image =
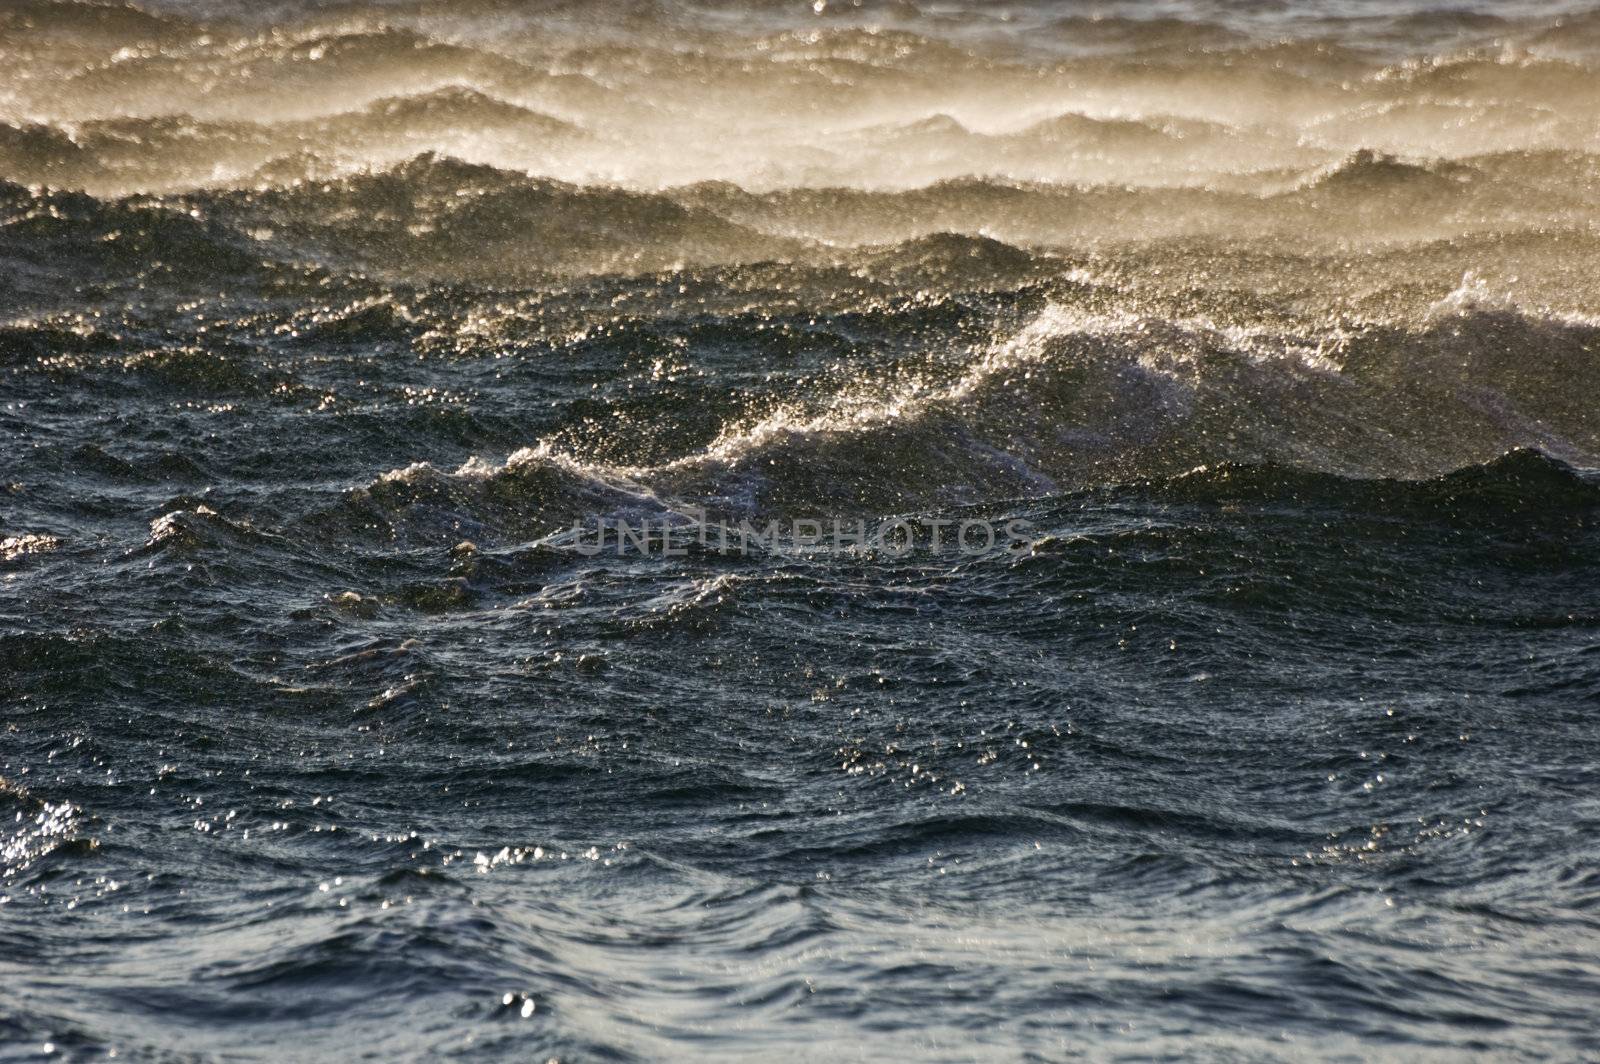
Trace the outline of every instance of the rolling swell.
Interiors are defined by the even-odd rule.
[[[1592,179],[1594,158],[1581,154],[1499,155],[1455,163],[1416,164],[1364,150],[1333,166],[1271,178],[1260,191],[1054,187],[969,179],[896,192],[837,189],[753,193],[725,184],[700,184],[655,193],[555,181],[427,153],[387,166],[322,175],[315,157],[280,157],[254,172],[259,187],[106,199],[9,182],[0,187],[8,254],[26,260],[57,254],[98,259],[104,271],[138,260],[194,262],[196,269],[239,270],[265,259],[351,271],[400,270],[443,278],[660,270],[669,266],[795,261],[811,264],[860,261],[838,248],[927,241],[944,232],[1060,255],[1076,247],[1162,239],[1290,241],[1314,233],[1376,242],[1439,240],[1462,234],[1523,232],[1549,237],[1584,232],[1588,202],[1565,190]]]
[[[1592,521],[1600,496],[1595,479],[1539,451],[1519,448],[1485,463],[1468,466],[1428,480],[1412,481],[1352,479],[1280,466],[1233,464],[1198,470],[1149,485],[1161,498],[1217,505],[1244,502],[1277,503],[1431,516],[1468,523],[1499,519],[1516,525],[1537,521]]]
[[[1011,339],[965,365],[926,368],[886,394],[854,388],[751,418],[732,408],[719,430],[664,461],[638,463],[623,446],[606,462],[586,461],[561,434],[517,452],[501,467],[473,459],[453,474],[420,465],[390,473],[350,501],[364,517],[346,513],[336,526],[382,529],[384,535],[506,543],[549,535],[599,514],[614,520],[685,520],[686,512],[709,512],[734,520],[753,515],[832,513],[893,514],[1155,479],[1179,496],[1212,488],[1261,501],[1274,494],[1301,505],[1331,501],[1444,513],[1459,500],[1463,514],[1500,512],[1523,521],[1543,513],[1584,513],[1593,491],[1563,461],[1519,448],[1529,437],[1591,466],[1598,445],[1584,400],[1545,382],[1584,380],[1599,333],[1589,323],[1550,321],[1504,309],[1452,311],[1409,333],[1385,331],[1352,342],[1334,359],[1315,355],[1316,339],[1273,350],[1277,338],[1222,333],[1194,326],[1160,333],[1173,354],[1161,362],[1150,358],[1151,321],[1086,319],[1052,305]],[[1510,365],[1500,360],[1507,349],[1520,353]]]
[[[1053,305],[1013,337],[939,382],[936,370],[884,395],[850,391],[827,398],[816,412],[790,408],[727,430],[705,450],[641,472],[676,495],[733,500],[782,509],[832,505],[897,510],[1178,472],[1216,462],[1276,462],[1359,476],[1419,476],[1486,458],[1517,444],[1532,430],[1546,445],[1592,463],[1597,441],[1584,403],[1545,381],[1573,383],[1594,372],[1590,353],[1600,336],[1592,324],[1549,322],[1505,311],[1472,311],[1407,332],[1384,331],[1348,341],[1337,357],[1318,356],[1322,341],[1223,332],[1203,325],[1083,316]],[[1510,365],[1500,360],[1507,349],[1520,353]]]

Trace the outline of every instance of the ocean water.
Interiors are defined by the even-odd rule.
[[[1581,3],[842,0],[396,1],[0,0],[0,1059],[177,1061],[1600,1060],[1600,9]],[[992,550],[934,544],[939,528],[1007,531]],[[809,523],[912,533],[811,536]],[[657,530],[596,551],[607,529]]]

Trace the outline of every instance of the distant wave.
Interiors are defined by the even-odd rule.
[[[352,171],[370,166],[373,160],[402,160],[429,148],[448,147],[464,153],[486,140],[518,146],[510,155],[530,166],[551,161],[552,153],[569,152],[590,138],[576,125],[460,85],[447,85],[418,94],[375,99],[352,111],[313,118],[273,122],[204,120],[180,115],[94,119],[67,127],[41,122],[0,125],[0,173],[17,182],[101,191],[130,188],[155,191],[222,185],[247,185],[282,169],[282,158],[300,156],[313,161],[307,170],[322,166]]]
[[[1457,164],[1432,167],[1410,163],[1369,150],[1361,150],[1338,164],[1310,177],[1300,188],[1363,197],[1379,196],[1394,191],[1448,199],[1460,190],[1460,186],[1471,181],[1475,173],[1469,165]]]
[[[22,263],[79,261],[96,274],[133,276],[142,270],[248,272],[267,262],[348,271],[409,271],[423,277],[534,276],[603,272],[647,273],[681,263],[701,265],[788,261],[813,264],[847,261],[851,248],[902,244],[946,233],[1038,252],[1163,239],[1414,243],[1488,235],[1583,233],[1597,208],[1582,192],[1600,171],[1600,156],[1571,152],[1505,152],[1459,160],[1410,161],[1364,150],[1329,166],[1264,174],[1231,188],[1155,188],[1047,185],[971,178],[900,190],[797,188],[760,192],[721,182],[646,191],[606,184],[573,184],[427,152],[376,168],[312,152],[274,156],[235,181],[192,192],[100,198],[0,180],[1,255]],[[35,177],[69,163],[90,144],[121,143],[117,130],[97,126],[78,141],[40,126],[6,136],[0,126],[0,153],[34,159]],[[163,120],[141,127],[140,144],[197,145],[221,159],[232,127],[199,127]],[[557,121],[516,111],[510,120],[548,130],[551,141],[582,138]],[[453,92],[424,98],[419,108],[479,106],[477,95]],[[348,121],[383,126],[392,112],[387,104]]]
[[[1301,21],[1295,35],[1251,29],[1244,21],[1066,15],[1031,27],[1028,50],[995,52],[988,45],[995,27],[966,13],[934,21],[907,9],[797,20],[780,5],[750,13],[751,28],[689,34],[653,4],[628,5],[625,34],[603,47],[585,39],[560,4],[505,13],[500,34],[463,34],[441,10],[333,7],[266,25],[241,8],[208,17],[64,0],[26,0],[5,12],[10,54],[22,73],[0,100],[0,176],[115,195],[242,183],[277,159],[309,152],[346,169],[382,167],[427,151],[578,184],[607,183],[648,190],[722,179],[759,192],[789,187],[908,188],[973,177],[1052,185],[1223,187],[1255,173],[1327,166],[1362,149],[1447,160],[1492,151],[1596,150],[1600,51],[1585,17],[1480,17],[1449,13]]]

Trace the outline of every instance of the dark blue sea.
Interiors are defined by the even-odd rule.
[[[1600,1061],[1600,8],[1580,3],[1335,0],[615,0],[0,0],[0,1061]]]

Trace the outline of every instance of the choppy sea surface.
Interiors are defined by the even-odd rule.
[[[6,0],[0,4],[0,1059],[137,1060],[1597,1060],[1600,1049],[1600,10],[1584,3],[1168,2],[409,0],[403,3]],[[781,539],[732,550],[697,529],[831,520],[1018,523],[1026,541],[986,553]],[[682,550],[584,550],[582,532],[632,522],[673,529]]]

